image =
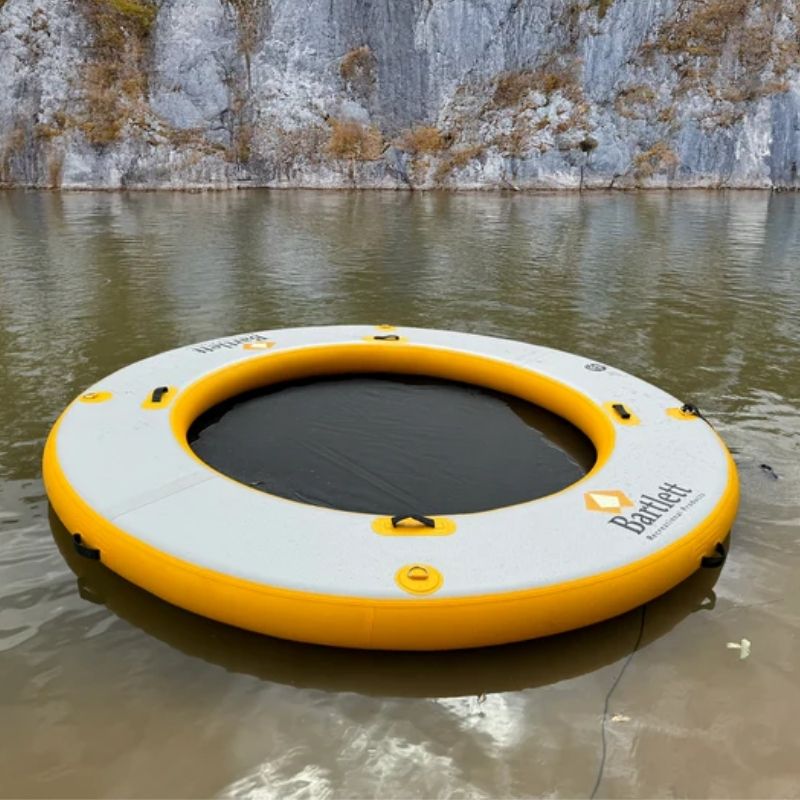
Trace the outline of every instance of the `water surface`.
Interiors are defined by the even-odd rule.
[[[795,195],[683,193],[556,195],[327,193],[295,192],[191,195],[0,193],[0,795],[10,797],[431,797],[596,796],[797,797],[800,771],[794,751],[800,706],[797,665],[800,659],[800,327],[800,200]],[[201,620],[152,598],[96,565],[75,559],[43,496],[39,459],[48,427],[71,397],[109,372],[163,349],[246,330],[350,322],[407,324],[505,336],[572,351],[619,366],[701,406],[731,447],[741,473],[743,497],[728,562],[721,574],[704,571],[645,608],[592,628],[536,642],[463,654],[419,655],[352,653],[274,641]],[[752,641],[748,659],[728,644]]]

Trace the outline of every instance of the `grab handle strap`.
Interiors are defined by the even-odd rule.
[[[400,336],[393,334],[387,334],[385,335],[377,335],[373,336],[373,339],[379,341],[400,341]]]
[[[718,542],[715,547],[715,555],[709,556],[704,556],[701,560],[701,567],[706,568],[720,568],[725,562],[727,557],[727,553],[726,549],[722,543]]]
[[[632,417],[630,413],[623,404],[619,403],[612,404],[613,409],[622,420],[628,420]]]
[[[410,515],[398,515],[391,518],[392,527],[395,528],[402,522],[408,519],[413,520],[429,528],[435,528],[436,524],[433,518],[422,515],[408,514]]]
[[[151,403],[160,403],[163,397],[170,389],[166,386],[159,386],[153,390],[151,397]]]
[[[81,534],[77,533],[73,535],[73,543],[75,551],[82,557],[92,560],[100,560],[100,549],[90,547],[83,542]]]

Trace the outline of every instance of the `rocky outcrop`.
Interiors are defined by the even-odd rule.
[[[221,188],[269,186],[409,188],[797,187],[800,137],[800,1],[791,0],[336,0],[0,0],[0,185],[71,188]]]

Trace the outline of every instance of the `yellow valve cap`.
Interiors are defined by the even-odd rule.
[[[403,566],[396,574],[394,579],[402,589],[411,594],[430,594],[438,590],[443,584],[443,576],[437,569],[430,565],[416,564]]]
[[[268,350],[275,346],[275,341],[256,341],[254,342],[247,342],[242,345],[243,349],[249,351],[259,351]]]
[[[85,393],[79,397],[79,401],[83,403],[99,403],[104,402],[112,398],[112,393],[105,391],[92,391]]]

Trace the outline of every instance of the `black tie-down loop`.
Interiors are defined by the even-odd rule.
[[[152,391],[151,398],[151,403],[160,403],[164,395],[168,393],[169,389],[167,386],[159,386]]]
[[[721,568],[725,562],[727,557],[727,550],[721,542],[718,542],[715,547],[715,555],[709,556],[704,556],[701,560],[701,567],[713,569],[716,568]]]
[[[400,341],[400,336],[393,334],[387,334],[385,335],[376,335],[372,338],[377,341]]]
[[[83,542],[81,534],[77,533],[72,536],[75,551],[81,556],[90,560],[100,560],[100,549],[90,547]]]
[[[391,519],[392,528],[396,528],[399,524],[405,520],[413,520],[429,528],[435,528],[436,524],[433,518],[422,515],[408,514],[410,515],[403,515],[393,516]]]

